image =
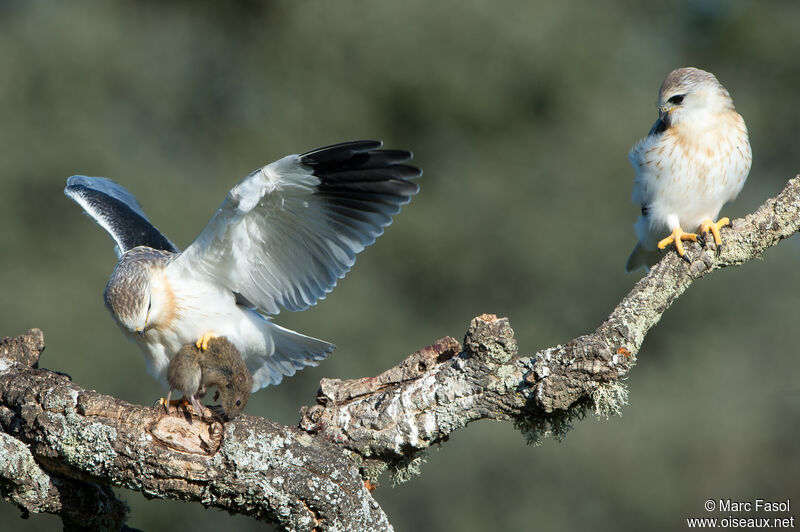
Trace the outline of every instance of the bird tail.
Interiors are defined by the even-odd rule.
[[[650,267],[660,260],[662,253],[658,250],[647,250],[643,248],[638,242],[629,257],[626,264],[626,272],[632,272],[643,266],[647,272],[650,268]]]
[[[307,366],[315,366],[335,349],[335,345],[324,341],[295,332],[264,319],[265,336],[271,337],[274,348],[270,356],[262,357],[252,357],[247,360],[247,365],[253,377],[253,392],[266,386],[280,383],[284,376],[292,376],[299,370]]]

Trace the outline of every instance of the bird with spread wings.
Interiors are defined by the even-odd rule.
[[[194,343],[205,349],[213,336],[226,336],[239,350],[253,378],[253,391],[278,382],[308,365],[315,365],[334,349],[333,344],[283,328],[266,317],[282,310],[302,311],[326,296],[353,265],[357,254],[375,241],[419,187],[413,180],[422,174],[418,168],[405,164],[413,156],[409,151],[381,149],[381,141],[351,141],[285,157],[253,172],[231,189],[211,221],[187,248],[181,251],[151,224],[131,192],[106,178],[70,176],[64,193],[84,209],[112,238],[119,260],[104,291],[105,304],[122,330],[139,344],[146,356],[148,371],[165,385],[169,362],[184,344]]]

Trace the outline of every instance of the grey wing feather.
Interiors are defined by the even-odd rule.
[[[280,384],[284,376],[293,376],[297,371],[309,366],[317,366],[318,362],[328,356],[336,348],[333,344],[292,331],[270,322],[269,326],[271,342],[274,342],[271,356],[261,356],[249,357],[245,361],[253,379],[253,393],[264,386]]]
[[[178,248],[173,244],[149,222],[140,205],[128,190],[106,178],[76,175],[69,178],[64,191],[65,195],[81,206],[88,215],[110,235],[115,244],[115,251],[118,257],[134,247],[147,246],[164,251],[179,252]]]
[[[356,255],[374,241],[419,188],[412,180],[422,174],[418,168],[404,164],[413,156],[410,152],[399,150],[380,150],[380,141],[352,141],[286,157],[255,171],[231,190],[219,210],[199,236],[169,267],[190,269],[192,275],[204,275],[210,280],[227,288],[263,311],[276,315],[282,307],[292,311],[304,310],[325,296],[354,264]]]

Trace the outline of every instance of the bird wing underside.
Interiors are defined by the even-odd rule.
[[[281,307],[291,311],[304,310],[325,296],[354,264],[356,254],[375,241],[392,219],[418,190],[418,185],[411,180],[421,175],[420,169],[404,164],[413,156],[410,152],[398,150],[382,150],[380,141],[352,141],[286,157],[255,171],[232,189],[214,217],[198,237],[169,267],[184,268],[224,286],[267,313],[277,314]]]
[[[129,191],[117,184],[105,178],[81,176],[72,176],[68,180],[64,191],[65,195],[80,205],[89,216],[109,234],[115,244],[115,251],[118,257],[127,251],[138,246],[147,246],[163,251],[180,252],[172,243],[150,223],[138,203]]]

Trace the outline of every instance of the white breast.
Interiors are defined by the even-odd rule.
[[[715,117],[712,121],[707,115],[701,120],[685,121],[659,135],[649,136],[634,147],[629,157],[637,173],[632,201],[640,205],[647,205],[648,214],[636,227],[640,242],[648,249],[653,249],[655,240],[668,234],[677,222],[685,231],[695,231],[703,220],[709,219],[716,220],[723,205],[736,197],[742,188],[750,168],[751,154],[744,122],[736,112],[728,112],[722,117]]]
[[[220,286],[208,283],[167,268],[164,286],[157,288],[170,291],[174,308],[168,319],[149,328],[143,338],[137,338],[146,353],[149,372],[166,385],[166,373],[169,362],[183,345],[196,342],[198,338],[209,332],[219,336],[226,336],[239,349],[244,359],[253,354],[264,355],[273,349],[270,339],[264,337],[263,328],[258,327],[258,322],[264,319],[254,311],[238,306],[233,293]]]

